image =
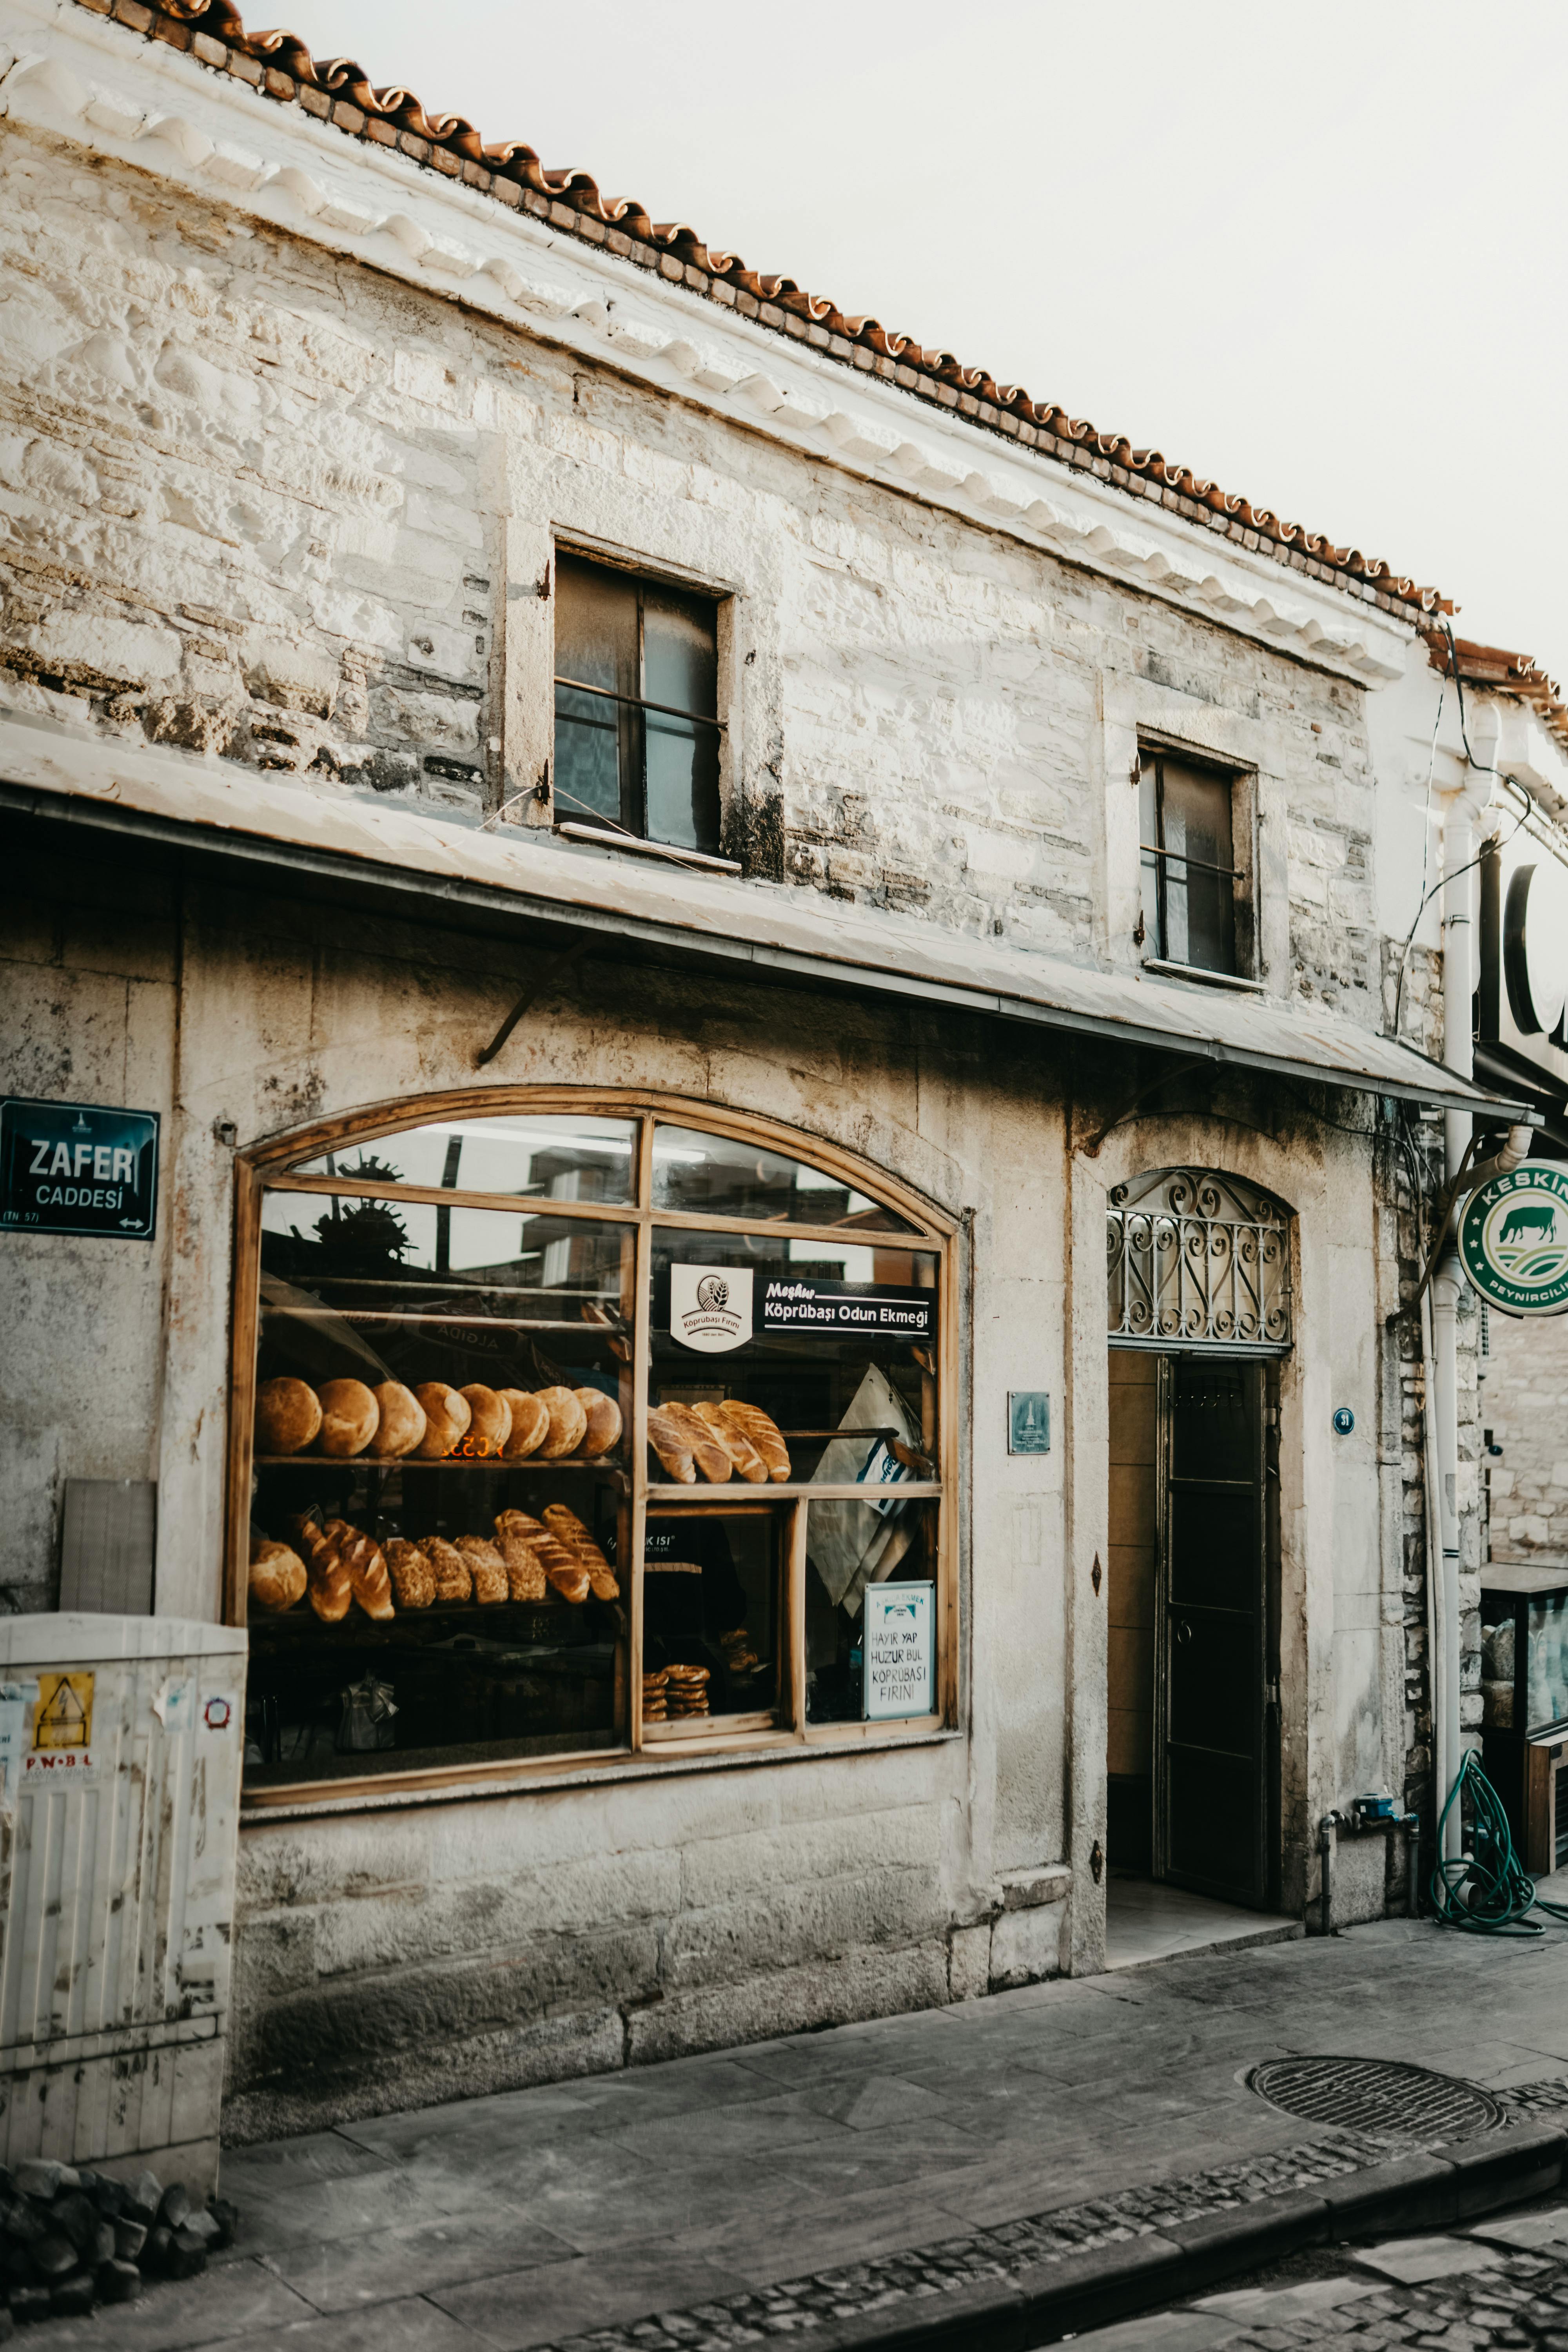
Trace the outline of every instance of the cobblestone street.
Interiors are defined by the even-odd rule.
[[[1093,2352],[1286,2352],[1286,2348],[1326,2344],[1358,2348],[1407,2344],[1422,2352],[1491,2352],[1491,2347],[1545,2347],[1547,2352],[1568,2352],[1568,2206],[1557,2204],[1479,2224],[1460,2235],[1426,2234],[1370,2247],[1301,2257],[1257,2282],[1074,2339]]]

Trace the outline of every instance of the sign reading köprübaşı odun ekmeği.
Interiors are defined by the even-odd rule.
[[[682,1344],[699,1352],[723,1352],[744,1344],[755,1333],[897,1339],[929,1344],[936,1336],[936,1293],[918,1287],[770,1276],[758,1284],[751,1268],[674,1264],[669,1270],[669,1330]]]
[[[1468,1279],[1484,1298],[1510,1314],[1521,1317],[1553,1315],[1568,1310],[1568,1165],[1546,1160],[1528,1160],[1513,1172],[1494,1178],[1471,1194],[1459,1222],[1459,1250]]]
[[[6,1098],[0,1105],[0,1226],[7,1230],[151,1240],[155,1229],[158,1165],[159,1114],[85,1104]]]

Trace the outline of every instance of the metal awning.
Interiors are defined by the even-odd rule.
[[[111,829],[243,866],[281,868],[349,899],[396,905],[403,913],[535,932],[557,942],[595,933],[660,959],[805,982],[1090,1035],[1495,1117],[1520,1110],[1520,1103],[1468,1083],[1410,1048],[1325,1009],[1151,973],[1111,971],[963,936],[917,919],[839,904],[811,889],[715,877],[630,853],[601,851],[510,825],[492,831],[223,761],[115,743],[16,715],[0,720],[0,807],[61,824]]]

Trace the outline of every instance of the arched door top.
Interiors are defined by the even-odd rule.
[[[1190,1347],[1271,1354],[1284,1353],[1292,1343],[1289,1225],[1291,1213],[1286,1204],[1245,1179],[1215,1171],[1180,1167],[1147,1171],[1110,1192],[1107,1225],[1109,1337],[1121,1346]]]

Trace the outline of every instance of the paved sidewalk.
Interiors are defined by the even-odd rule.
[[[524,2352],[590,2340],[595,2347],[721,2347],[790,2334],[809,2352],[918,2306],[961,2312],[967,2294],[996,2277],[1147,2237],[1150,2231],[1323,2189],[1402,2152],[1277,2113],[1247,2087],[1243,2074],[1265,2057],[1300,2052],[1404,2059],[1485,2084],[1534,2123],[1568,2122],[1568,1933],[1520,1942],[1473,1939],[1397,1920],[1339,1937],[1194,1958],[1140,1972],[1043,1985],[952,2008],[391,2117],[228,2154],[222,2183],[243,2216],[237,2247],[206,2276],[89,2321],[51,2323],[39,2347],[168,2352],[222,2343],[239,2352]]]

